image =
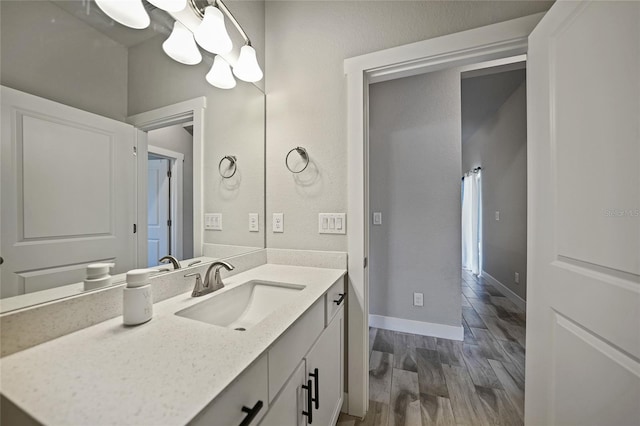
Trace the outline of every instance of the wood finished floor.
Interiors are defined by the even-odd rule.
[[[397,426],[458,425],[522,425],[524,410],[525,332],[525,313],[484,280],[462,271],[462,303],[464,342],[370,328],[370,401],[368,414],[363,420],[341,413],[337,426]]]

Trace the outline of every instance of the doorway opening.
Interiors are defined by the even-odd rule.
[[[504,286],[489,280],[495,264],[499,265],[497,276],[513,275],[513,269],[526,280],[526,86],[523,56],[433,71],[368,85],[368,204],[371,213],[368,222],[369,336],[369,413],[410,418],[415,415],[417,422],[483,423],[500,422],[522,425],[524,418],[525,310],[510,299],[517,296],[510,280]],[[438,417],[410,408],[424,403],[422,394],[437,395]],[[486,225],[488,208],[502,213],[499,230]],[[484,230],[490,231],[488,251],[490,264],[485,261]],[[461,391],[474,411],[452,396]],[[523,256],[516,261],[506,256],[513,251]],[[462,390],[456,387],[461,381],[471,385]],[[485,185],[484,169],[492,170]],[[407,400],[406,407],[398,412],[399,403]]]

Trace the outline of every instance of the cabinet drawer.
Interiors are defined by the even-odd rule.
[[[340,278],[326,293],[326,303],[325,326],[327,326],[331,321],[340,308],[346,304],[346,294],[345,289],[344,278]]]
[[[272,347],[268,353],[269,361],[268,365],[269,373],[269,401],[270,403],[280,390],[296,367],[311,347],[324,328],[324,299],[320,298],[315,304],[294,323]]]
[[[262,405],[250,425],[257,425],[268,410],[268,401],[267,356],[262,356],[259,360],[242,373],[235,381],[196,416],[189,424],[194,425],[218,425],[233,426],[240,425],[249,414],[243,411],[243,407],[253,410],[260,401]]]

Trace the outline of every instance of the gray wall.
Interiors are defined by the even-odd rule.
[[[462,146],[462,167],[464,171],[480,166],[482,167],[482,196],[483,270],[506,286],[523,299],[526,299],[526,258],[527,236],[526,227],[527,211],[526,105],[526,83],[522,82],[515,90],[493,116],[487,119]],[[514,277],[515,271],[520,273],[520,284],[515,284]],[[500,211],[500,221],[495,221],[495,211]],[[462,96],[465,103],[464,85]]]
[[[281,234],[267,233],[267,246],[277,248],[332,250],[347,250],[347,236],[317,234],[317,215],[321,212],[347,212],[346,84],[342,60],[353,56],[507,20],[547,10],[553,2],[531,1],[317,1],[266,1],[267,145],[267,218],[274,212],[284,212],[285,232]],[[297,180],[283,165],[285,155],[292,148],[300,145],[306,147],[314,163],[311,169]]]
[[[374,314],[457,326],[461,324],[460,282],[461,268],[461,209],[460,202],[461,146],[460,88],[459,71],[447,70],[371,85],[370,93],[370,209],[383,213],[383,225],[370,227],[370,313]],[[424,307],[413,307],[413,292],[424,292]]]
[[[183,252],[182,258],[185,259],[193,258],[193,161],[193,139],[190,133],[185,130],[181,124],[158,129],[148,132],[148,144],[184,154],[183,173]]]
[[[2,35],[0,49],[0,80],[1,84],[18,90],[121,121],[127,117],[127,49],[48,1],[0,1],[0,26]]]

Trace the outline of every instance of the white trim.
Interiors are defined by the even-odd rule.
[[[203,193],[204,145],[205,126],[204,113],[206,105],[206,98],[204,96],[127,117],[127,121],[144,132],[177,124],[193,121],[193,229],[194,236],[193,258],[200,257],[203,251],[204,213]],[[142,142],[138,144],[138,188],[139,193],[138,212],[138,229],[146,227],[147,220],[146,215],[146,165],[143,173],[140,169],[141,162],[146,161],[146,136]],[[144,242],[146,248],[146,237],[144,241],[138,243],[139,251]],[[141,196],[144,196],[144,208],[141,207]],[[144,184],[144,191],[139,190]],[[146,262],[146,255],[143,260]],[[142,258],[139,253],[138,258]]]
[[[178,259],[183,259],[183,170],[184,154],[156,146],[148,145],[148,152],[160,156],[169,160],[171,165],[171,192],[172,196],[170,200],[171,204],[171,218],[172,222],[171,229],[171,254]]]
[[[368,382],[369,359],[368,346],[368,323],[369,301],[368,274],[363,262],[368,255],[367,227],[369,214],[367,177],[368,173],[368,100],[369,84],[448,68],[524,54],[527,50],[528,36],[545,13],[541,13],[508,21],[367,54],[344,60],[344,69],[347,79],[347,96],[348,214],[351,221],[347,231],[348,238],[349,320],[348,328],[349,344],[348,356],[349,414],[363,418],[368,408],[369,397]]]
[[[348,394],[347,392],[343,392],[343,396],[341,410],[339,411],[346,413],[348,413]]]
[[[401,332],[421,335],[460,341],[463,341],[464,334],[464,330],[462,326],[456,326],[418,321],[400,318],[369,314],[369,325],[372,327]]]
[[[505,296],[507,298],[517,306],[524,311],[526,311],[526,301],[519,296],[506,286],[489,274],[486,271],[482,270],[480,276],[486,280]]]

